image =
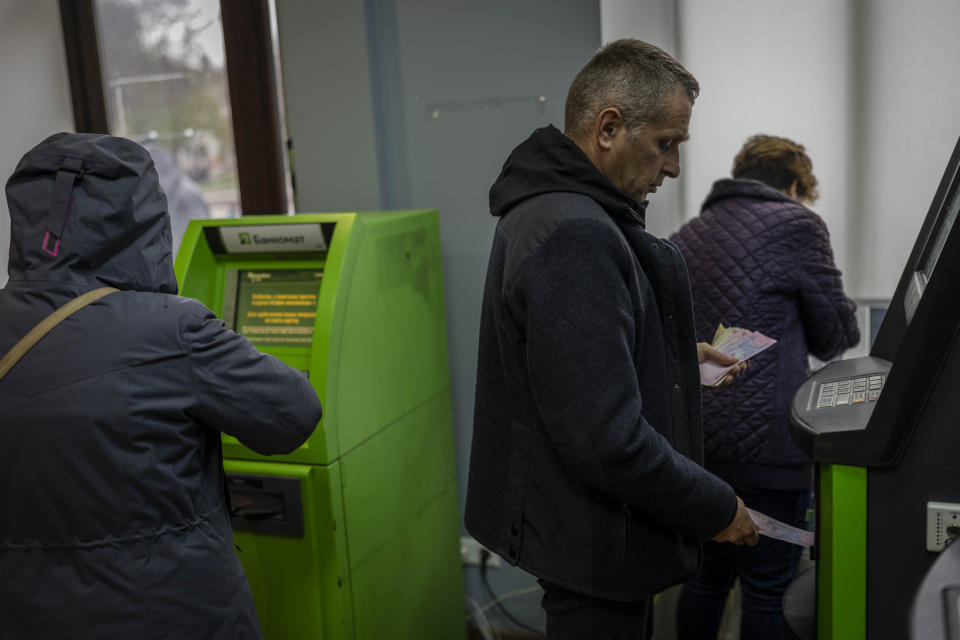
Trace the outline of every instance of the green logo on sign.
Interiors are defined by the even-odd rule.
[[[246,232],[241,232],[238,234],[241,245],[245,245],[252,244],[252,240],[250,234]]]

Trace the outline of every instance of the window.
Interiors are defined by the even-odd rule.
[[[237,169],[219,4],[218,0],[95,0],[96,20],[109,132],[141,143],[151,152],[167,198],[176,251],[189,219],[200,217],[233,217],[241,214]]]

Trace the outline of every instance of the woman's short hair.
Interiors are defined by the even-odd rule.
[[[692,104],[699,93],[699,85],[694,77],[675,59],[659,48],[636,39],[623,39],[608,44],[599,50],[576,76],[569,89],[565,107],[565,131],[571,138],[579,138],[588,132],[597,115],[605,109],[614,107],[621,111],[628,132],[635,132],[647,124],[664,116],[666,95],[675,88],[682,88]]]
[[[736,179],[752,179],[760,181],[785,193],[795,184],[796,194],[799,200],[812,203],[820,196],[817,190],[818,181],[813,173],[812,162],[806,153],[804,146],[787,138],[760,134],[749,137],[733,161],[732,177]]]

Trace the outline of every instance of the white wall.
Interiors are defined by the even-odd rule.
[[[831,231],[841,267],[846,267],[846,218],[848,174],[846,125],[852,104],[846,90],[851,70],[847,58],[849,3],[819,0],[804,3],[802,11],[796,11],[796,4],[781,0],[742,0],[719,3],[709,0],[658,0],[640,3],[629,0],[601,0],[602,38],[605,43],[623,37],[635,37],[652,43],[675,55],[698,79],[702,88],[691,121],[691,140],[681,148],[682,162],[681,177],[651,199],[647,227],[655,234],[668,235],[696,214],[713,181],[729,175],[733,158],[748,136],[759,132],[792,137],[806,146],[821,184],[821,198],[814,208],[824,217]]]
[[[866,67],[862,114],[865,129],[864,146],[857,151],[858,161],[863,163],[862,224],[855,230],[863,244],[859,277],[861,297],[890,297],[941,179],[944,168],[960,135],[960,39],[956,36],[960,22],[960,3],[955,0],[914,0],[908,3],[894,2],[870,2],[863,22],[865,29],[864,56]]]
[[[293,142],[296,212],[301,213],[339,211],[375,210],[379,208],[380,196],[376,172],[377,156],[367,42],[365,8],[363,2],[336,2],[305,0],[284,0],[276,4],[281,60],[310,60],[310,64],[282,64],[286,124]]]
[[[646,0],[639,2],[632,0],[600,0],[601,34],[604,43],[624,38],[636,38],[657,46],[674,56],[677,52],[677,10],[675,0]]]
[[[62,32],[58,4],[50,0],[3,0],[0,4],[0,105],[0,177],[4,186],[23,154],[48,135],[60,131],[72,131],[74,126]],[[10,222],[4,190],[0,195],[0,287],[7,282]]]
[[[693,113],[690,141],[686,144],[684,187],[687,219],[699,214],[699,207],[714,180],[730,175],[733,159],[747,137],[757,132],[788,137],[806,146],[820,184],[820,198],[812,208],[827,222],[839,267],[849,273],[847,238],[849,169],[848,164],[848,125],[851,112],[849,42],[850,16],[849,3],[832,0],[808,0],[800,5],[789,0],[741,0],[719,3],[708,0],[680,0],[679,4],[682,61],[701,82],[701,94]]]
[[[0,5],[0,84],[3,92],[0,101],[0,176],[4,185],[24,153],[51,133],[73,129],[73,117],[58,4],[51,1],[36,2],[32,0],[4,0]],[[0,286],[6,284],[10,225],[4,189],[0,196]]]

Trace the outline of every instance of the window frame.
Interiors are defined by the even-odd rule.
[[[283,155],[285,146],[282,140],[268,0],[247,0],[240,2],[221,0],[220,5],[236,158],[241,215],[286,214],[288,206]],[[95,0],[59,0],[64,43],[76,131],[109,134],[109,124],[96,23]]]

